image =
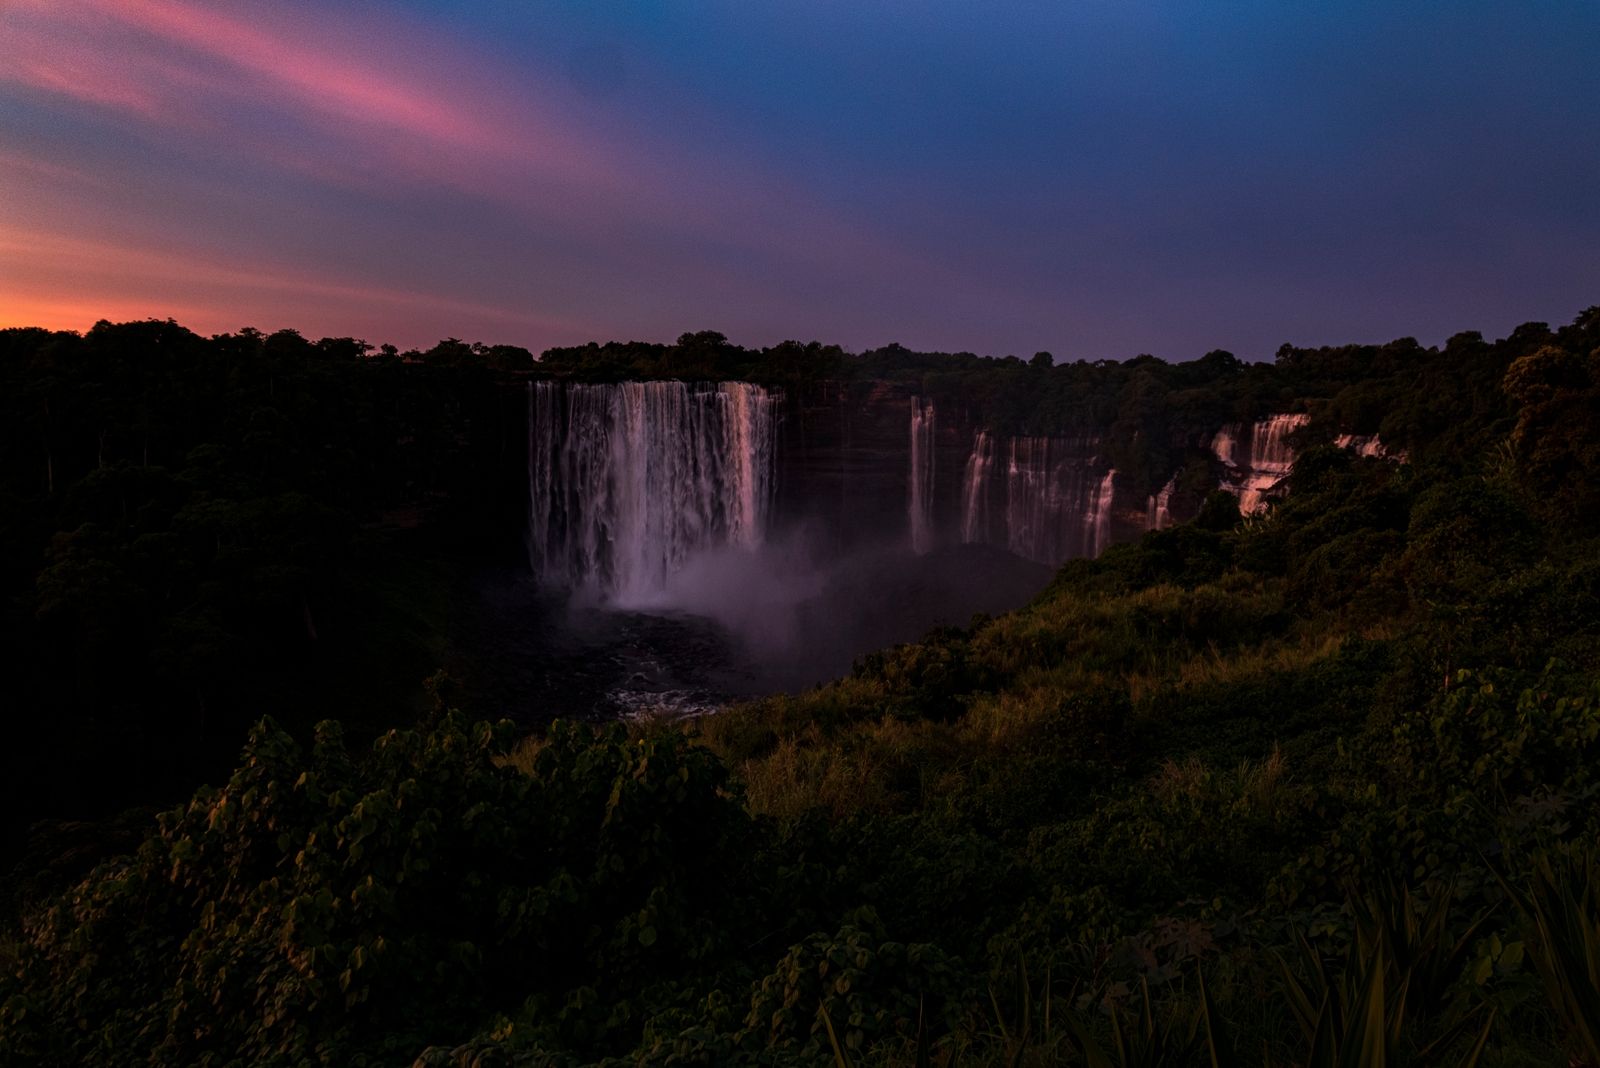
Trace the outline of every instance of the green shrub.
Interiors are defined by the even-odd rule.
[[[323,724],[309,752],[267,722],[256,728],[235,777],[161,817],[159,830],[134,855],[111,863],[32,918],[4,994],[0,1059],[17,1064],[144,1060],[172,1063],[391,1063],[450,1036],[467,1037],[493,1010],[516,1010],[543,1032],[584,1049],[635,1041],[642,1015],[633,1005],[689,965],[712,964],[745,937],[740,909],[728,909],[726,895],[746,881],[750,826],[716,758],[671,734],[631,741],[620,731],[555,728],[529,776],[500,764],[513,736],[506,725],[471,724],[451,715],[431,730],[389,732],[361,759],[348,753],[336,725]],[[604,985],[605,1000],[583,991]]]
[[[746,1024],[747,1032],[766,1045],[796,1047],[803,1055],[821,1055],[830,1048],[822,1012],[826,1010],[842,1048],[858,1055],[891,1039],[913,1037],[920,1017],[936,1020],[935,1030],[948,1031],[959,1024],[962,1010],[974,1000],[966,971],[933,944],[903,944],[885,940],[875,916],[868,912],[830,936],[817,934],[792,947],[775,969],[753,989]]]

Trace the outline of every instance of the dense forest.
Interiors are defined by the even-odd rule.
[[[300,728],[332,714],[381,728],[418,702],[419,662],[435,661],[452,558],[497,551],[483,532],[519,522],[520,423],[508,438],[494,366],[533,363],[528,353],[445,342],[426,353],[381,352],[347,338],[309,342],[291,331],[200,337],[172,323],[97,324],[86,336],[37,330],[0,330],[0,623],[10,694],[0,774],[0,841],[7,843],[31,820],[99,818],[131,804],[166,803],[227,767],[254,719],[269,712]]]
[[[6,727],[6,933],[0,937],[0,1061],[7,1064],[558,1065],[597,1064],[1600,1065],[1600,307],[1558,330],[1528,323],[1503,339],[1279,350],[1275,360],[1061,362],[786,344],[755,352],[702,332],[669,345],[615,344],[529,353],[447,341],[424,353],[250,331],[204,339],[172,323],[99,324],[86,335],[0,330],[0,585],[11,690]],[[1066,565],[1028,607],[871,655],[834,684],[684,723],[485,722],[472,694],[435,675],[461,567],[519,549],[517,381],[531,374],[600,381],[637,377],[743,378],[791,388],[895,380],[975,407],[990,425],[1046,433],[1094,422],[1130,447],[1176,429],[1294,409],[1312,414],[1286,498],[1259,516],[1214,493],[1195,520]],[[1336,429],[1383,436],[1405,462],[1362,457],[1330,445]]]

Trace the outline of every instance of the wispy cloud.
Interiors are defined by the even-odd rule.
[[[273,322],[271,318],[300,307],[313,311],[349,304],[378,309],[397,318],[425,313],[504,328],[515,327],[565,338],[586,336],[595,326],[572,319],[410,290],[376,286],[284,267],[242,266],[221,261],[196,259],[192,253],[149,249],[0,226],[0,263],[15,265],[0,275],[9,300],[0,312],[0,326],[41,325],[78,330],[102,317],[188,316],[199,329],[220,330],[245,325],[293,326],[293,320]],[[93,295],[64,296],[64,286],[87,283]]]
[[[391,149],[383,154],[457,162],[464,152],[476,163],[515,162],[567,181],[604,181],[610,173],[592,134],[555,122],[536,98],[540,88],[519,74],[516,97],[488,93],[447,72],[473,69],[472,57],[453,53],[447,41],[430,43],[438,62],[425,68],[417,60],[421,48],[395,20],[354,24],[308,8],[286,23],[282,9],[253,21],[184,0],[15,0],[0,16],[0,43],[21,61],[0,66],[1,79],[124,113],[140,121],[188,128],[202,116],[220,130],[232,125],[240,111],[280,111],[302,128],[319,128],[365,149]]]

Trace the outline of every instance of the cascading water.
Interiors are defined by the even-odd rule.
[[[609,386],[537,382],[529,386],[529,561],[540,581],[567,588],[593,588],[616,604],[645,604],[694,552],[721,547],[756,548],[764,537],[773,491],[777,397],[761,387],[745,383],[694,385],[677,382],[628,382]]]
[[[1212,453],[1221,463],[1230,467],[1237,466],[1236,453],[1238,446],[1237,435],[1242,433],[1242,424],[1233,423],[1223,426],[1213,438],[1211,449]]]
[[[995,442],[989,433],[979,431],[967,462],[963,489],[962,534],[964,541],[1000,544],[1022,557],[1053,565],[1073,557],[1094,556],[1110,543],[1115,471],[1096,474],[1100,442],[1094,438],[1013,437],[1006,440],[1006,462],[999,478],[994,473]],[[1003,500],[1003,511],[996,516],[990,505],[996,494]]]
[[[1248,514],[1263,510],[1269,497],[1291,470],[1296,454],[1288,441],[1289,436],[1308,422],[1309,417],[1302,413],[1284,413],[1268,417],[1247,427],[1241,424],[1231,424],[1221,429],[1212,440],[1212,453],[1228,469],[1221,487],[1239,497],[1240,512]]]
[[[1342,434],[1336,437],[1334,444],[1337,448],[1353,450],[1359,456],[1371,458],[1391,459],[1404,463],[1408,456],[1404,450],[1391,451],[1377,435],[1364,435]]]
[[[556,478],[552,476],[558,469],[563,424],[561,403],[563,392],[559,386],[546,382],[529,382],[528,387],[528,460],[527,465],[530,505],[527,535],[527,549],[530,568],[542,581],[555,570],[556,558],[552,551],[558,547],[558,540],[551,535],[556,513]]]
[[[963,543],[975,543],[987,541],[989,536],[990,518],[988,503],[989,479],[994,457],[994,440],[987,431],[980,430],[975,433],[972,449],[965,466],[963,483],[961,531]]]
[[[911,400],[910,439],[910,466],[908,482],[908,515],[911,545],[914,552],[924,554],[933,549],[933,493],[935,477],[935,450],[934,446],[935,414],[933,403],[914,396]]]
[[[1111,540],[1111,517],[1115,491],[1115,478],[1116,472],[1114,468],[1108,470],[1098,486],[1090,509],[1085,516],[1085,555],[1095,557],[1109,545]]]
[[[1157,493],[1147,497],[1147,530],[1160,530],[1172,525],[1170,506],[1171,497],[1175,491],[1178,477],[1175,473]]]

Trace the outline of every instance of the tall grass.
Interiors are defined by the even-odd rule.
[[[1550,1003],[1567,1036],[1574,1065],[1592,1068],[1600,1067],[1600,860],[1592,846],[1578,851],[1548,854],[1537,859],[1527,883],[1521,886],[1501,877],[1501,884],[1532,930],[1529,955]]]

